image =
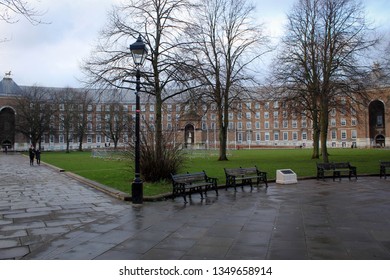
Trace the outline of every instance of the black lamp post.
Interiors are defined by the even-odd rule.
[[[135,137],[136,135],[135,144],[135,176],[134,180],[132,184],[132,200],[133,204],[143,204],[143,182],[140,175],[140,99],[139,95],[140,89],[140,78],[141,74],[140,72],[140,68],[145,60],[148,51],[140,35],[139,36],[135,43],[130,45],[130,50],[132,54],[134,62],[136,66],[136,103],[136,118]]]

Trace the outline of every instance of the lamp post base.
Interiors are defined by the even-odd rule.
[[[134,180],[134,182],[132,184],[132,203],[135,204],[142,204],[143,202],[143,184],[142,180],[138,179],[139,180]]]

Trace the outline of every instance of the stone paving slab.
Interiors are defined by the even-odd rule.
[[[101,260],[114,259],[179,259],[306,259],[321,260],[325,259],[356,260],[390,259],[390,181],[373,177],[359,177],[357,181],[344,178],[339,182],[310,180],[300,180],[298,184],[288,185],[271,184],[267,191],[261,187],[250,191],[249,187],[239,191],[221,189],[219,197],[211,194],[204,201],[194,194],[189,204],[184,204],[182,199],[154,202],[146,202],[141,206],[115,199],[63,174],[42,166],[30,167],[27,159],[20,156],[0,156],[0,174],[6,173],[8,180],[0,183],[0,259],[97,259]],[[18,165],[17,174],[12,172]]]
[[[58,171],[44,166],[30,166],[28,158],[18,155],[0,155],[0,259],[20,259],[27,255],[37,248],[42,246],[51,240],[70,232],[80,227],[130,207],[128,204],[121,203],[114,199]]]

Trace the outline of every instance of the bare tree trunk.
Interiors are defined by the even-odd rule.
[[[78,151],[82,152],[83,150],[83,141],[82,136],[79,140],[79,146]]]
[[[162,131],[162,104],[161,95],[156,95],[156,111],[155,130],[155,137],[154,139],[155,143],[154,143],[156,148],[155,151],[155,157],[156,159],[160,159],[162,158],[163,150],[163,136],[164,138]]]
[[[328,105],[328,101],[323,101],[320,119],[320,127],[321,131],[320,135],[321,141],[321,151],[323,160],[326,164],[329,160],[327,146],[328,129],[328,125],[329,121],[328,120],[329,116]]]
[[[313,127],[312,125],[313,133],[313,142],[312,159],[319,159],[320,155],[320,131],[321,133],[319,119],[318,114],[316,109],[313,114]]]
[[[226,93],[222,98],[223,100],[223,105],[221,109],[220,107],[219,114],[220,115],[219,122],[219,129],[220,127],[219,140],[220,140],[219,161],[226,161],[228,160],[227,155],[227,147],[228,143],[227,142],[228,126],[229,120],[228,122],[229,106],[229,97]]]
[[[219,143],[220,141],[219,149],[219,156],[218,160],[221,161],[226,161],[228,160],[227,155],[227,127],[222,125],[220,125],[219,136]]]

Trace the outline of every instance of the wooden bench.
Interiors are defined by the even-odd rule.
[[[173,191],[172,192],[172,197],[173,199],[178,196],[182,196],[186,204],[187,202],[186,195],[188,194],[190,198],[193,193],[199,193],[203,200],[203,192],[206,197],[209,190],[215,190],[217,197],[218,195],[217,182],[217,178],[211,178],[206,175],[205,171],[193,173],[175,174],[171,174],[172,180]]]
[[[337,163],[333,163],[334,169],[333,174],[334,172],[333,179],[334,181],[336,176],[337,177],[341,180],[341,176],[344,174],[348,176],[348,177],[350,181],[352,176],[354,176],[356,180],[357,178],[357,170],[355,166],[353,166],[348,162],[335,162]]]
[[[320,178],[324,180],[326,175],[329,174],[333,177],[334,177],[333,169],[333,165],[330,163],[317,163],[317,180],[321,179]]]
[[[317,163],[317,179],[321,178],[325,180],[325,177],[326,173],[330,173],[332,176],[334,182],[336,177],[340,180],[342,175],[347,175],[350,180],[353,175],[357,180],[357,170],[355,166],[353,166],[348,162],[333,162],[331,163]]]
[[[381,179],[383,175],[386,180],[388,174],[389,176],[390,174],[390,161],[381,161],[380,164],[380,177]]]
[[[267,177],[267,173],[259,170],[256,165],[255,167],[251,167],[243,168],[242,167],[236,168],[224,168],[225,172],[226,180],[226,189],[229,187],[234,187],[235,191],[237,186],[241,186],[242,188],[246,185],[250,185],[252,191],[253,187],[253,183],[256,183],[257,187],[262,181],[268,189]]]

